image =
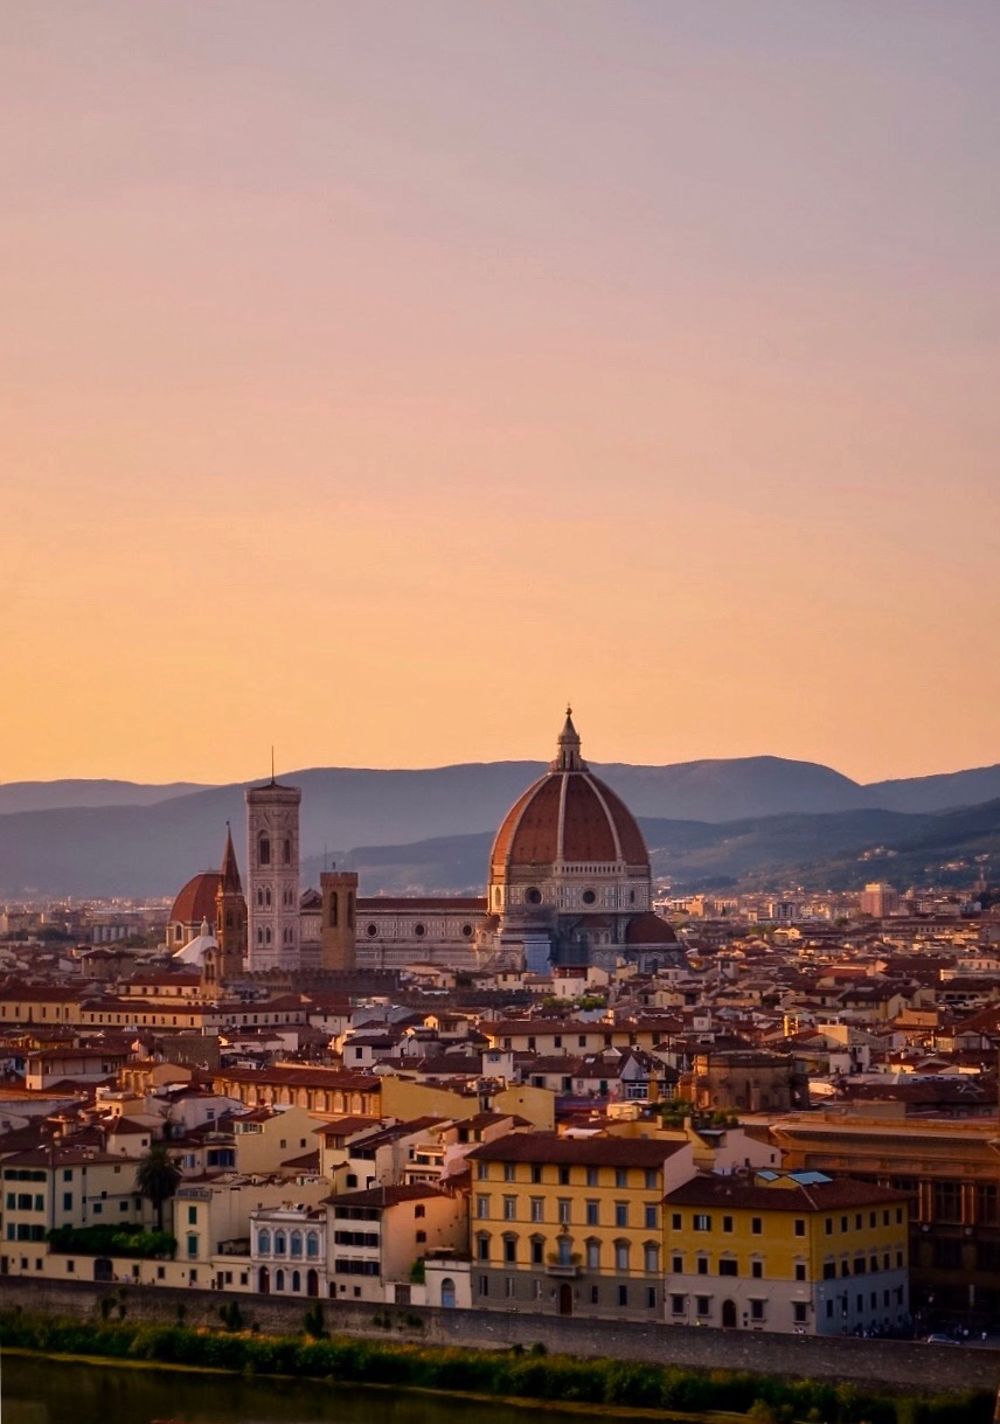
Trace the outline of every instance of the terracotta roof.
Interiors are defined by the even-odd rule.
[[[618,796],[608,786],[586,770],[551,770],[525,791],[504,818],[493,844],[490,861],[494,875],[515,867],[546,867],[556,863],[619,862],[640,866],[648,865],[648,852],[635,819]]]
[[[777,1210],[804,1212],[909,1202],[909,1195],[870,1183],[844,1178],[785,1187],[768,1187],[732,1175],[720,1176],[706,1174],[695,1177],[663,1198],[667,1206],[714,1206],[718,1208]]]
[[[569,1137],[546,1133],[522,1133],[518,1132],[477,1147],[466,1155],[473,1160],[551,1164],[630,1166],[648,1168],[657,1167],[687,1144],[676,1140],[630,1139],[610,1137]]]
[[[392,1206],[404,1202],[432,1198],[446,1198],[447,1194],[428,1184],[410,1184],[379,1187],[337,1194],[325,1199],[332,1204],[344,1206],[376,1208]]]
[[[381,897],[359,898],[357,902],[357,913],[376,911],[431,912],[436,911],[462,910],[474,914],[484,914],[488,905],[485,897]]]
[[[625,940],[627,944],[644,944],[648,945],[677,944],[677,937],[671,925],[653,912],[646,912],[636,916],[629,921],[626,931]]]
[[[214,923],[216,911],[216,895],[221,883],[220,873],[213,871],[206,871],[192,877],[181,890],[175,899],[168,918],[170,923],[178,921],[185,924],[200,924],[203,919]]]

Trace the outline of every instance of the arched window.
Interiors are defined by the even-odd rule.
[[[308,1259],[314,1259],[318,1257],[319,1251],[319,1243],[318,1234],[314,1231],[310,1231],[307,1236],[306,1241],[306,1254]]]
[[[284,1291],[285,1285],[285,1274],[283,1270],[279,1269],[276,1273],[275,1282],[275,1289],[280,1292]]]
[[[301,1293],[301,1273],[297,1270],[292,1273],[291,1284],[292,1293]]]
[[[292,854],[291,839],[287,836],[283,841],[283,863],[287,865],[291,864]]]
[[[269,865],[271,856],[271,848],[269,836],[263,832],[258,836],[258,863],[261,865]]]
[[[272,903],[272,897],[270,888],[266,888],[264,893],[265,905],[266,907],[270,908]]]
[[[281,1256],[286,1255],[286,1238],[283,1231],[276,1231],[274,1239],[274,1250],[276,1255]]]
[[[303,1246],[301,1233],[297,1231],[293,1231],[290,1236],[290,1255],[294,1258],[301,1258]]]
[[[272,938],[272,933],[270,928],[265,928],[264,934],[265,936],[265,943],[270,945]]]
[[[659,1248],[657,1244],[652,1242],[647,1242],[644,1246],[644,1268],[647,1273],[658,1273],[659,1269]]]
[[[455,1308],[456,1302],[456,1294],[455,1283],[452,1278],[444,1278],[441,1283],[441,1304],[443,1308]]]
[[[338,902],[339,898],[337,892],[335,891],[330,893],[328,923],[329,927],[334,928],[338,926],[338,915],[339,907]]]
[[[264,1255],[270,1254],[271,1246],[271,1239],[270,1232],[265,1229],[259,1232],[258,1237],[258,1250],[259,1254]]]

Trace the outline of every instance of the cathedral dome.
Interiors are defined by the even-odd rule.
[[[554,868],[631,871],[649,874],[649,856],[635,818],[614,791],[590,772],[580,755],[580,740],[569,713],[558,743],[558,754],[547,772],[523,793],[507,814],[496,835],[490,857],[490,881],[508,880],[522,871],[538,877],[552,873]]]
[[[170,911],[169,923],[179,923],[185,925],[199,925],[204,919],[213,924],[216,916],[216,896],[221,883],[221,875],[217,872],[202,872],[191,878],[179,892]]]

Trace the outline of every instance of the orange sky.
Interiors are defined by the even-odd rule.
[[[477,0],[282,0],[64,0],[9,9],[0,66],[7,118],[0,139],[4,223],[0,224],[0,639],[7,676],[0,780],[78,775],[221,780],[260,774],[275,741],[280,765],[415,765],[548,754],[564,701],[571,696],[590,757],[654,762],[766,752],[823,761],[865,780],[1000,760],[998,479],[1000,299],[1000,8],[991,0],[844,0],[832,7],[787,0]]]

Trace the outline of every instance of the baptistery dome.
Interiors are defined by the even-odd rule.
[[[565,963],[590,962],[623,947],[629,920],[651,911],[651,879],[648,852],[635,819],[616,793],[590,771],[581,756],[579,737],[569,710],[558,741],[557,754],[548,771],[527,789],[507,813],[497,833],[489,859],[489,912],[502,917],[505,937],[546,944],[552,961]]]

